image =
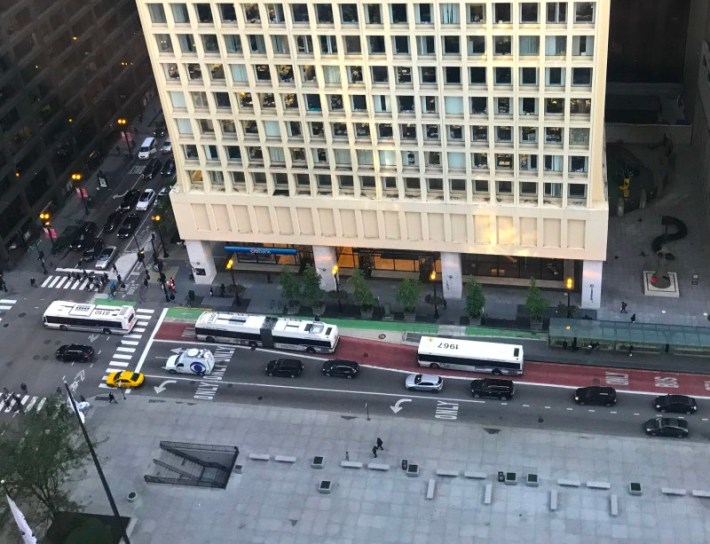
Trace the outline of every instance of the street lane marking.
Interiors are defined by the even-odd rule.
[[[60,276],[56,276],[48,287],[53,288],[54,286],[61,278]]]
[[[123,338],[141,339],[143,335],[139,334],[125,334]]]
[[[530,408],[529,407],[531,406],[528,404],[523,404],[522,407]]]
[[[130,346],[134,346],[139,344],[139,341],[132,340],[128,340],[122,339],[121,342],[121,344],[129,345]]]
[[[124,359],[128,360],[132,359],[132,355],[128,355],[117,353],[113,355],[113,358],[118,359]]]
[[[141,333],[145,332],[146,328],[142,327],[135,327],[134,326],[133,331]]]
[[[6,311],[11,309],[12,307],[13,306],[0,305],[0,311]]]
[[[154,339],[168,312],[168,308],[164,308],[161,313],[155,326],[142,353],[136,366],[135,372],[139,372],[143,365],[146,359],[154,341]]]
[[[544,406],[544,409],[551,409],[551,407],[549,406]]]
[[[153,309],[146,309],[140,308],[142,309],[136,309],[136,313],[139,314],[143,313],[151,315],[156,311]]]
[[[137,350],[135,348],[121,347],[117,347],[116,350],[120,352],[133,353]]]
[[[41,285],[41,287],[46,287],[47,284],[53,280],[53,276],[49,276],[49,277],[45,279],[45,280]]]
[[[119,361],[112,361],[109,363],[109,367],[113,366],[126,367],[128,366],[129,362]]]
[[[5,304],[13,304],[17,303],[17,300],[7,299],[0,299],[0,303]]]
[[[566,407],[566,410],[569,411],[573,411],[573,408],[571,407]]]

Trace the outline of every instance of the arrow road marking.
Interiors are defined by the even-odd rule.
[[[404,398],[406,399],[401,399],[396,402],[395,405],[391,406],[390,407],[394,414],[396,414],[404,408],[400,405],[403,403],[410,402],[412,402],[412,399],[410,399]]]
[[[122,194],[116,194],[112,196],[112,199],[117,199],[122,198],[126,195],[128,191],[127,191]]]
[[[167,389],[166,384],[175,383],[177,383],[177,380],[165,380],[158,386],[154,386],[153,389],[155,390],[156,394],[159,394]]]

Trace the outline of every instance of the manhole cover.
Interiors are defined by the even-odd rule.
[[[382,333],[378,335],[378,338],[382,340],[386,338],[386,334]]]

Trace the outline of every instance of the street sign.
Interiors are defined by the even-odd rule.
[[[107,179],[105,175],[103,174],[97,174],[97,184],[99,189],[107,188],[108,186]]]

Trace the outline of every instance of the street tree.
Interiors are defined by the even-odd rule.
[[[535,324],[541,322],[545,315],[545,313],[548,307],[548,302],[542,295],[540,290],[537,286],[534,278],[530,278],[528,293],[525,306],[532,323]]]
[[[77,511],[81,507],[69,498],[69,481],[89,459],[87,446],[79,434],[75,415],[57,396],[47,400],[42,409],[30,412],[0,427],[0,474],[12,496],[34,510],[27,516],[37,523],[52,520],[59,511]]]
[[[298,305],[301,295],[301,284],[300,280],[291,270],[284,268],[281,273],[280,278],[280,282],[282,289],[282,296],[288,306]]]
[[[304,303],[311,306],[316,306],[322,303],[324,297],[324,293],[321,287],[321,278],[315,268],[309,264],[305,267],[301,277],[302,283],[302,288],[301,293]]]
[[[473,279],[472,281],[466,284],[465,297],[465,303],[466,311],[470,318],[475,319],[480,319],[483,313],[485,305],[485,297],[481,285]]]

